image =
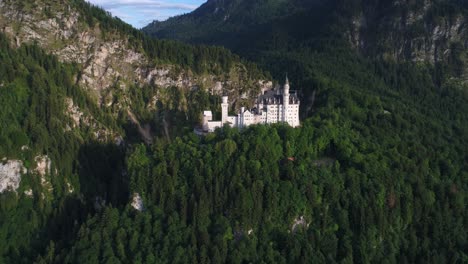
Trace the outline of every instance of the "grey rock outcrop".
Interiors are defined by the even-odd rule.
[[[468,63],[466,56],[468,48],[468,18],[461,13],[434,15],[435,4],[430,0],[422,1],[415,6],[411,6],[405,2],[393,0],[385,10],[379,13],[379,6],[369,6],[363,7],[361,12],[351,20],[350,27],[346,34],[350,43],[364,54],[372,56],[379,56],[387,60],[421,62],[434,64],[440,62],[447,62],[459,59],[461,63]],[[468,81],[468,70],[466,66],[458,73],[463,80]]]
[[[143,211],[144,209],[144,205],[143,200],[139,193],[134,193],[132,199],[131,205],[135,210],[139,211]]]
[[[54,4],[43,0],[38,0],[35,4],[37,8],[30,9],[26,11],[21,9],[15,1],[0,1],[0,30],[9,36],[13,45],[18,46],[24,43],[36,43],[47,51],[58,56],[61,61],[69,63],[76,63],[80,65],[81,71],[76,81],[97,97],[98,103],[103,104],[110,88],[118,87],[124,90],[134,83],[142,84],[153,84],[163,88],[174,86],[183,89],[194,89],[201,85],[211,90],[220,90],[216,83],[232,84],[222,87],[226,90],[243,87],[238,83],[246,80],[232,80],[230,76],[198,75],[187,69],[182,69],[176,65],[164,64],[156,64],[146,56],[141,46],[131,45],[128,37],[116,31],[110,32],[102,32],[98,23],[91,28],[72,6]],[[47,15],[44,9],[46,6],[50,9]]]
[[[8,190],[12,191],[16,191],[19,187],[21,180],[21,175],[27,173],[27,169],[23,166],[23,162],[19,160],[9,160],[0,162],[0,193]]]

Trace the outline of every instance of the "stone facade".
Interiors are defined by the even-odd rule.
[[[257,124],[269,124],[283,122],[288,124],[293,127],[296,127],[300,125],[299,116],[299,109],[300,101],[298,98],[297,93],[290,93],[290,87],[288,79],[286,77],[286,82],[282,90],[270,90],[265,92],[256,99],[255,108],[249,110],[242,107],[237,116],[229,116],[228,113],[229,104],[227,95],[222,98],[221,109],[222,116],[221,121],[214,121],[212,111],[204,111],[203,120],[203,131],[208,132],[213,132],[217,128],[227,124],[232,127],[242,128]]]

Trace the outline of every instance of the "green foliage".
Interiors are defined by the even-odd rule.
[[[73,82],[73,77],[77,72],[74,66],[59,63],[55,57],[46,54],[35,45],[22,46],[13,50],[9,45],[9,40],[0,33],[0,59],[2,63],[0,70],[0,104],[2,108],[0,112],[0,157],[22,160],[29,172],[22,176],[20,188],[15,192],[6,192],[0,195],[0,234],[1,240],[0,263],[28,263],[44,249],[42,243],[58,236],[66,237],[73,229],[73,223],[79,223],[81,216],[76,215],[87,211],[74,194],[69,194],[69,188],[86,193],[89,188],[88,182],[83,181],[84,173],[81,166],[89,163],[88,157],[79,156],[84,152],[82,147],[83,141],[91,144],[93,137],[84,128],[68,129],[73,123],[67,113],[65,102],[67,98],[72,99],[75,104],[111,129],[118,129],[111,123],[105,123],[106,115],[99,111],[95,103],[78,87]],[[35,157],[45,154],[51,159],[52,167],[49,174],[43,177],[50,182],[51,188],[44,186],[40,177],[35,171],[36,167]],[[86,175],[100,184],[116,164],[101,164],[97,168],[105,168],[102,173],[95,168]],[[110,157],[121,150],[109,148],[105,154]],[[32,190],[33,196],[29,197],[23,193],[27,190]],[[48,249],[52,255],[56,246],[50,245]],[[106,186],[106,190],[111,188]],[[112,197],[107,198],[112,201]]]
[[[241,132],[226,127],[210,137],[201,138],[186,136],[171,143],[158,142],[153,147],[137,146],[128,154],[127,163],[131,182],[130,193],[137,192],[143,196],[146,210],[138,213],[129,207],[122,211],[110,208],[86,221],[71,247],[63,249],[58,262],[71,262],[90,258],[103,263],[109,254],[122,262],[228,262],[253,262],[266,261],[286,263],[343,261],[366,262],[400,261],[413,262],[462,261],[467,259],[464,249],[468,241],[462,225],[466,215],[466,152],[463,148],[447,148],[451,146],[466,146],[467,136],[452,138],[442,136],[462,128],[447,129],[446,123],[456,122],[433,116],[424,116],[400,102],[392,102],[391,114],[382,113],[388,102],[376,96],[363,97],[358,91],[342,90],[340,94],[329,95],[336,104],[320,108],[315,116],[296,129],[285,126],[255,126]],[[293,222],[303,215],[309,226],[292,231]],[[354,119],[349,107],[355,107],[364,117],[362,122],[349,122]],[[108,223],[109,212],[113,215],[112,225]],[[356,101],[356,105],[345,104],[346,100]]]
[[[93,142],[89,131],[78,130],[64,131],[68,118],[65,114],[64,97],[70,97],[83,109],[87,109],[99,120],[111,126],[127,125],[123,120],[116,121],[98,109],[71,80],[76,69],[70,65],[63,65],[34,46],[24,46],[15,51],[9,48],[7,39],[0,34],[0,57],[5,67],[0,67],[0,102],[4,110],[0,114],[0,154],[21,159],[30,165],[36,153],[48,153],[60,174],[50,177],[54,187],[52,198],[25,197],[22,190],[30,186],[36,194],[42,188],[36,175],[26,175],[17,194],[9,192],[0,195],[0,263],[223,263],[332,263],[336,262],[383,263],[462,263],[467,261],[467,222],[468,96],[458,83],[449,79],[451,72],[462,66],[457,53],[460,44],[454,43],[453,65],[428,65],[364,59],[351,50],[344,41],[321,26],[294,31],[290,29],[312,19],[316,25],[326,24],[328,12],[299,12],[295,19],[282,17],[268,27],[259,27],[265,38],[252,39],[237,46],[243,55],[251,57],[279,77],[287,68],[294,87],[301,88],[303,126],[294,129],[284,125],[254,126],[242,131],[225,127],[205,137],[196,137],[191,130],[202,109],[217,107],[219,98],[211,96],[202,88],[186,93],[170,88],[161,92],[170,99],[156,105],[155,113],[147,112],[146,107],[154,93],[154,87],[130,87],[129,96],[136,102],[132,109],[145,120],[155,119],[154,128],[164,132],[164,123],[171,123],[178,131],[171,141],[160,132],[150,147],[127,140],[122,147]],[[142,48],[156,60],[181,64],[198,72],[225,71],[236,61],[224,49],[196,47],[171,42],[151,41],[123,23],[110,18],[108,14],[81,1],[77,1],[89,26],[99,25],[105,34],[114,31],[125,33],[137,47],[143,41]],[[145,211],[139,212],[126,205],[134,192],[143,198]],[[285,1],[268,1],[273,7],[265,11],[266,20],[277,16],[276,9]],[[65,182],[72,182],[77,194],[67,195]],[[351,13],[359,1],[345,1]],[[23,143],[31,147],[30,151],[20,151]],[[307,224],[293,225],[303,216]],[[189,50],[178,55],[180,48]]]
[[[89,231],[86,236],[78,236],[71,247],[62,249],[59,260],[73,261],[91,255],[98,261],[104,261],[107,248],[91,248],[94,237],[115,237],[120,232],[130,234],[128,239],[111,239],[112,251],[122,262],[253,262],[291,263],[332,262],[463,262],[468,258],[464,250],[468,242],[464,228],[466,216],[466,182],[468,133],[468,95],[456,84],[449,81],[450,65],[419,65],[366,59],[359,56],[341,39],[321,26],[302,29],[308,32],[290,30],[313,18],[316,25],[327,24],[325,14],[304,12],[293,18],[282,18],[267,29],[260,27],[261,39],[239,37],[240,42],[233,43],[237,51],[255,60],[278,76],[287,68],[294,86],[302,89],[304,124],[295,130],[286,126],[257,126],[241,131],[225,127],[203,138],[186,135],[169,142],[159,139],[152,147],[134,146],[127,156],[127,167],[130,178],[130,193],[138,192],[144,199],[146,211],[120,210],[118,227],[107,229],[99,214],[91,218],[81,229]],[[205,107],[214,101],[201,91],[189,97],[199,99]],[[145,232],[141,225],[141,218],[151,219],[148,229],[158,230],[157,234]],[[303,215],[308,225],[292,230],[293,222]],[[173,92],[171,105],[181,106],[185,98]],[[187,109],[199,109],[188,100]],[[84,245],[85,250],[74,249],[75,245]]]

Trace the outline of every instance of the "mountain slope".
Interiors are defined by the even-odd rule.
[[[255,94],[265,84],[260,80],[266,76],[253,65],[224,49],[217,47],[192,46],[170,41],[152,41],[137,31],[98,8],[79,0],[75,1],[0,1],[0,56],[2,63],[0,70],[0,100],[2,107],[0,118],[1,129],[0,134],[0,234],[1,240],[0,263],[31,263],[47,248],[48,241],[66,244],[88,214],[92,215],[108,204],[124,207],[130,199],[124,161],[126,149],[134,142],[142,142],[140,132],[144,129],[147,144],[155,138],[165,141],[192,130],[204,108],[216,105],[217,94],[227,93],[234,99],[250,93]],[[245,103],[238,100],[235,104]]]
[[[364,54],[373,55],[378,55],[384,58],[399,61],[427,62],[432,64],[447,63],[453,68],[452,73],[467,80],[467,68],[466,52],[468,37],[468,7],[464,1],[423,1],[404,4],[397,1],[391,2],[382,1],[371,4],[364,2],[351,8],[351,16],[350,27],[347,32],[351,43]]]
[[[0,6],[0,27],[13,41],[17,47],[22,43],[36,43],[46,50],[58,56],[62,62],[77,63],[80,67],[80,73],[77,77],[77,82],[94,93],[100,103],[110,105],[114,92],[110,87],[129,87],[134,84],[158,86],[164,88],[175,86],[182,89],[189,90],[197,86],[203,86],[211,90],[223,83],[225,91],[233,91],[234,87],[248,87],[257,88],[255,78],[261,78],[261,74],[248,65],[243,65],[237,57],[226,50],[220,48],[196,47],[165,41],[151,41],[134,29],[120,21],[110,18],[105,12],[82,1],[67,1],[63,4],[45,1],[1,1]],[[240,78],[241,72],[246,72],[253,75]]]
[[[193,12],[188,14],[171,18],[163,22],[155,21],[144,28],[144,32],[159,38],[180,40],[192,43],[200,43],[222,45],[236,51],[244,51],[249,47],[248,43],[256,48],[258,40],[268,38],[264,34],[271,30],[270,24],[307,10],[320,10],[329,8],[327,1],[279,1],[275,0],[259,1],[252,1],[232,0],[230,1],[209,1],[204,4]],[[293,25],[287,29],[294,30]],[[313,21],[316,18],[311,17]]]
[[[254,1],[230,0],[222,1],[210,0],[191,13],[171,18],[163,22],[155,21],[142,29],[147,33],[165,38],[177,39],[187,41],[203,41],[205,42],[211,38],[215,38],[214,33],[220,34],[229,32],[234,33],[245,30],[250,27],[267,23],[279,18],[288,16],[299,11],[322,5],[320,0],[309,1],[297,0],[292,1],[278,0]]]
[[[395,61],[410,61],[425,62],[433,64],[448,63],[450,72],[463,80],[467,80],[466,54],[468,33],[466,16],[468,8],[465,2],[456,0],[446,1],[416,1],[405,3],[398,1],[366,1],[362,0],[346,1],[267,1],[255,2],[254,7],[246,8],[253,1],[209,1],[190,14],[172,18],[162,22],[154,22],[143,29],[146,33],[161,38],[177,39],[192,43],[206,43],[226,46],[236,52],[255,60],[255,53],[271,49],[296,49],[304,45],[304,41],[315,42],[332,37],[344,40],[361,53],[367,56]],[[297,40],[302,44],[296,45]]]
[[[88,212],[84,205],[78,202],[82,193],[87,200],[96,195],[103,195],[103,190],[121,184],[119,179],[115,177],[120,162],[118,146],[114,145],[114,140],[121,138],[125,132],[112,121],[108,113],[101,112],[90,97],[78,86],[73,83],[73,76],[76,72],[73,66],[61,64],[55,57],[48,55],[38,47],[25,45],[15,49],[10,47],[8,38],[0,33],[0,55],[2,62],[0,73],[0,102],[2,106],[0,121],[1,127],[0,136],[1,148],[0,179],[2,187],[6,184],[6,188],[2,188],[0,195],[1,212],[0,221],[0,234],[1,238],[0,263],[15,263],[26,262],[39,254],[43,240],[48,240],[62,231],[61,227],[74,224],[63,220],[62,214],[67,214],[77,221],[81,221],[80,213]],[[111,143],[107,157],[114,162],[112,166],[102,163],[98,166],[105,172],[87,171],[77,164],[91,161],[86,157],[79,157],[84,145],[94,145]],[[48,224],[53,224],[55,228],[47,228],[48,232],[43,232]],[[15,164],[21,166],[20,170],[12,169]],[[75,204],[75,209],[69,208],[66,204]],[[113,184],[104,178],[114,178]],[[94,178],[93,182],[86,180]]]
[[[298,134],[282,134],[283,158],[297,157],[297,163],[278,166],[280,178],[279,189],[267,185],[253,201],[275,197],[297,197],[296,205],[306,204],[304,219],[317,219],[306,232],[305,236],[297,235],[293,237],[285,234],[285,227],[304,212],[295,206],[279,204],[275,213],[286,207],[297,214],[280,214],[283,220],[275,221],[263,230],[261,225],[253,225],[253,230],[261,229],[260,233],[239,243],[232,243],[226,255],[220,245],[218,250],[229,261],[256,262],[267,259],[285,263],[312,262],[324,263],[331,262],[438,262],[465,261],[466,255],[460,251],[467,242],[466,235],[443,234],[460,228],[460,224],[466,222],[466,213],[458,214],[455,204],[466,200],[466,195],[457,202],[447,200],[447,192],[458,193],[458,188],[467,189],[466,166],[468,119],[467,113],[468,101],[466,81],[466,46],[465,1],[327,1],[312,8],[298,9],[265,19],[250,10],[241,10],[252,17],[239,25],[229,20],[244,16],[234,7],[251,1],[210,1],[192,13],[149,25],[144,31],[157,37],[183,40],[190,43],[201,43],[222,45],[256,62],[275,76],[287,70],[293,87],[302,90],[301,110],[306,121]],[[334,159],[338,159],[339,168],[335,170],[322,169],[300,176],[307,164]],[[251,200],[246,198],[231,206],[220,201],[235,216],[250,216]],[[293,192],[315,182],[325,192],[315,195],[312,185],[296,196]],[[272,212],[263,212],[257,208],[253,218],[272,219]],[[260,258],[245,253],[241,258],[235,250],[247,247]],[[307,147],[326,148],[299,158]],[[247,192],[258,193],[254,184],[246,177]],[[213,13],[217,7],[230,9],[221,11],[230,16],[217,16]],[[274,1],[258,1],[267,11]],[[242,146],[242,137],[232,136],[237,146]],[[245,231],[252,226],[248,219],[240,229]],[[329,185],[316,179],[310,180],[318,172],[320,180],[334,182]],[[273,241],[274,244],[252,243],[259,240]],[[314,154],[323,159],[305,161]],[[275,144],[270,144],[269,152],[274,153]],[[242,164],[243,158],[241,153],[236,161]],[[457,180],[456,188],[447,182]],[[424,219],[436,219],[437,225]],[[256,150],[265,147],[259,142]],[[437,228],[450,223],[451,227]],[[455,173],[453,165],[461,170]],[[376,191],[381,183],[382,192]],[[327,177],[319,172],[330,173]],[[95,226],[93,230],[104,230]]]

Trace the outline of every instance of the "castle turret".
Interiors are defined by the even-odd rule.
[[[287,122],[288,118],[287,117],[289,105],[289,91],[290,87],[288,78],[286,75],[286,79],[283,91],[283,103],[282,116],[282,120],[283,122]]]
[[[222,98],[222,102],[221,106],[222,110],[222,117],[221,122],[223,126],[227,121],[228,117],[228,110],[229,106],[228,101],[228,96],[223,96]]]

